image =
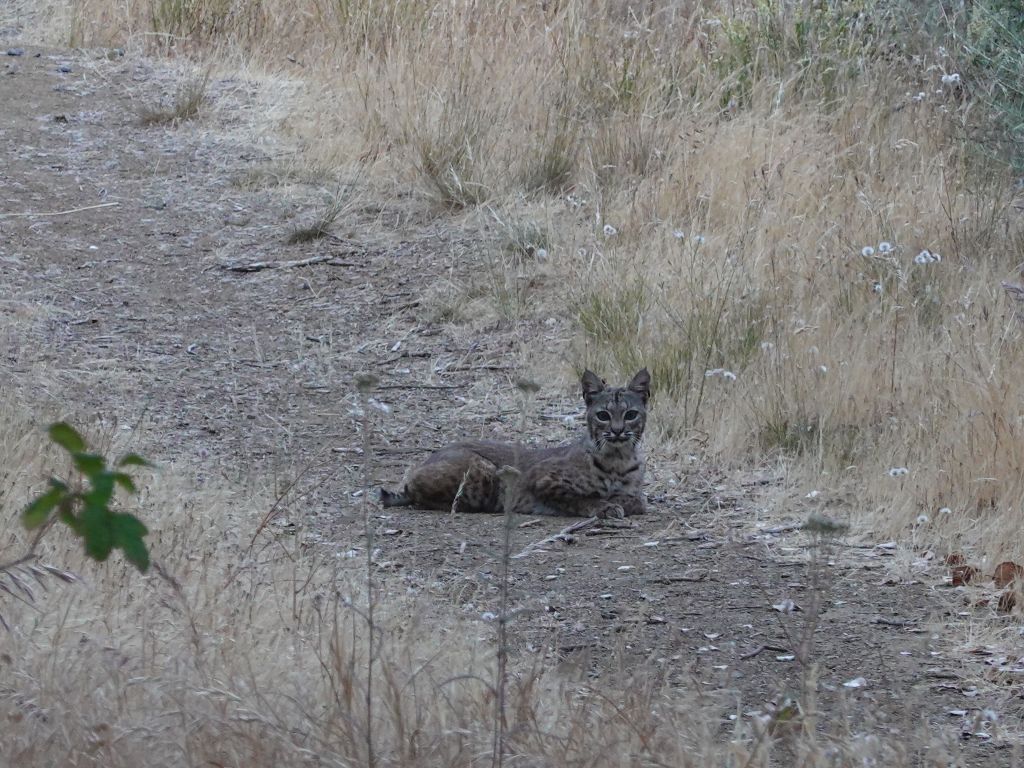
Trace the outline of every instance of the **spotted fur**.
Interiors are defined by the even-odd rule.
[[[608,387],[602,379],[588,369],[580,380],[586,407],[586,435],[576,443],[545,449],[531,449],[519,444],[488,441],[457,442],[437,450],[411,471],[401,493],[380,489],[383,506],[413,506],[418,508],[464,512],[503,513],[507,506],[519,514],[613,517],[636,515],[646,512],[643,491],[644,459],[639,445],[645,428],[650,387],[650,376],[644,368],[624,387]]]

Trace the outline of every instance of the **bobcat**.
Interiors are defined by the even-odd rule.
[[[650,381],[647,369],[640,370],[624,388],[612,387],[588,369],[582,376],[582,392],[586,407],[587,434],[579,442],[551,448],[530,449],[522,445],[491,441],[471,441],[455,443],[439,449],[411,471],[402,493],[381,489],[381,502],[385,507],[404,506],[464,512],[503,513],[507,504],[515,514],[589,516],[612,518],[644,514],[645,504],[642,488],[644,461],[638,446],[645,428]]]

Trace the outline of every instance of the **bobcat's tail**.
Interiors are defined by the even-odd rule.
[[[412,502],[404,492],[393,492],[381,487],[380,492],[380,501],[383,507],[411,506]]]

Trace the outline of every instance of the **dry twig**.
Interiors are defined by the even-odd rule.
[[[356,267],[357,264],[339,260],[336,255],[328,254],[323,254],[303,259],[286,261],[262,261],[245,263],[225,264],[221,268],[235,272],[248,273],[274,269],[283,269],[308,266],[318,264],[325,264],[329,266]]]
[[[520,559],[541,549],[546,545],[560,541],[567,542],[567,538],[572,534],[588,528],[592,526],[597,522],[598,518],[594,517],[591,517],[575,522],[567,526],[557,533],[547,537],[542,540],[529,545],[520,552],[512,557],[512,559]]]

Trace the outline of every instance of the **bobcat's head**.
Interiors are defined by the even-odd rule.
[[[645,367],[637,373],[625,387],[607,387],[606,382],[590,370],[586,370],[582,377],[582,390],[587,409],[586,417],[589,436],[598,450],[627,448],[631,450],[638,444],[644,432],[650,387],[650,375]]]

